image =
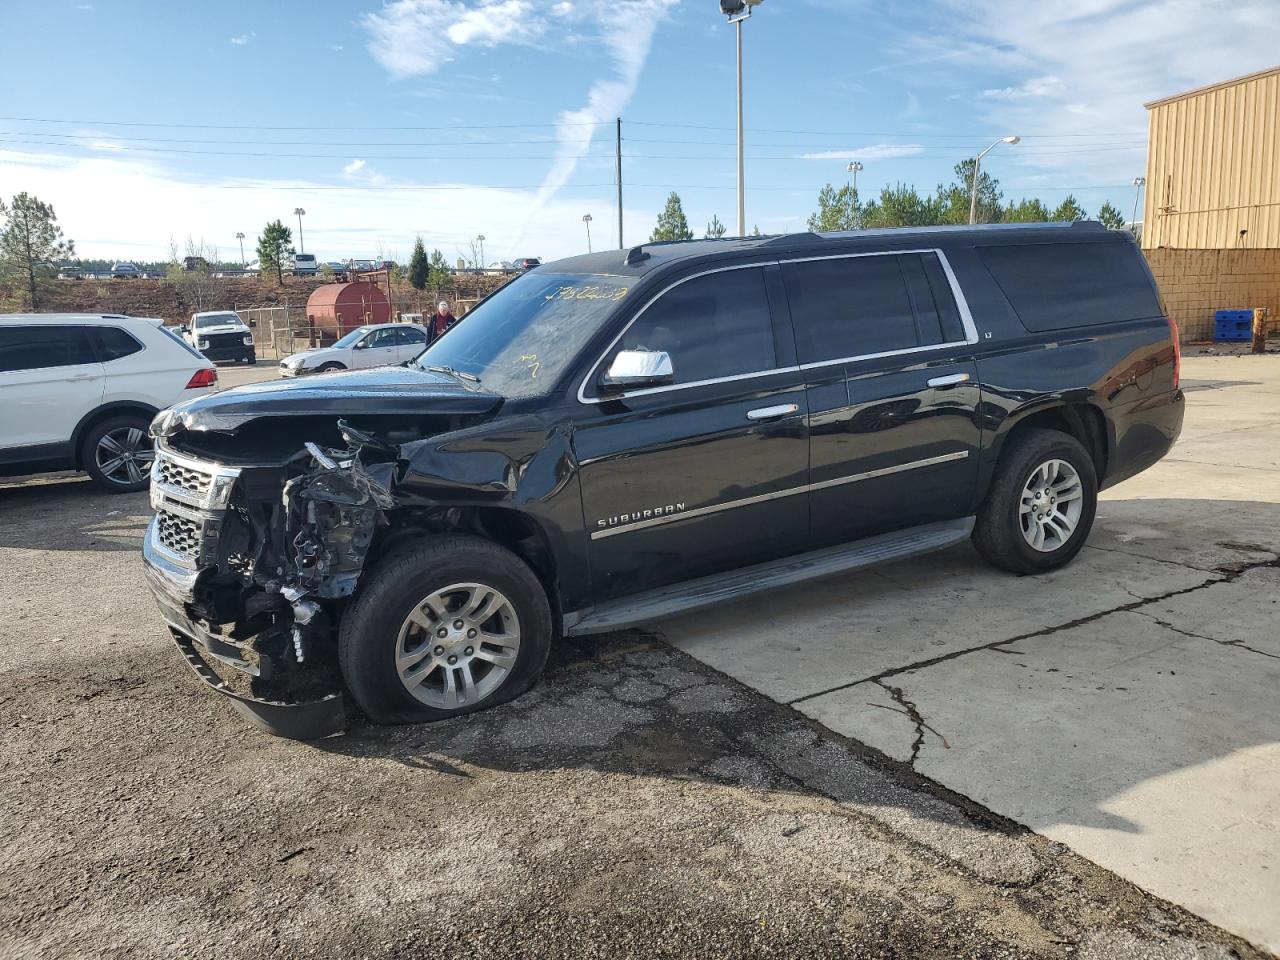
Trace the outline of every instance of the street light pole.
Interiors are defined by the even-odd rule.
[[[858,172],[862,171],[865,168],[861,162],[855,160],[848,164],[847,170],[851,175],[851,187],[853,195],[851,199],[856,205],[854,209],[854,229],[861,229],[861,207],[858,201],[856,180]]]
[[[583,216],[582,220],[586,226],[588,245],[588,252],[592,253],[592,246],[590,230],[590,225],[592,221],[592,215],[589,213]]]
[[[297,206],[293,212],[298,217],[299,235],[299,252],[305,253],[305,247],[303,238],[302,217],[307,212],[302,208]]]
[[[764,0],[720,0],[720,10],[736,28],[737,66],[737,162],[738,236],[746,237],[745,194],[744,121],[744,83],[743,24],[752,14],[754,8]]]
[[[976,157],[971,186],[971,199],[969,217],[969,224],[973,226],[976,222],[976,197],[980,166],[982,158],[1001,143],[1006,143],[1014,145],[1020,142],[1020,136],[1014,135],[998,139]]]
[[[476,237],[479,245],[479,256],[480,262],[478,265],[482,271],[485,263],[484,250],[483,244],[486,238],[482,233]]]
[[[243,269],[246,262],[244,255],[243,241],[246,235],[242,232],[237,232],[235,235],[239,242],[241,255],[241,264]]]
[[[1145,177],[1135,177],[1132,182],[1135,187],[1135,202],[1130,224],[1131,230],[1136,237],[1137,232],[1136,227],[1136,215],[1138,211],[1142,189],[1146,181]]]

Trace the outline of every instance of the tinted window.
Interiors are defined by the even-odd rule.
[[[1100,242],[978,247],[983,261],[1027,329],[1036,332],[1163,316],[1156,292],[1135,245],[1123,242]]]
[[[919,346],[914,317],[905,279],[897,256],[877,255],[788,263],[783,263],[783,273],[796,330],[797,343],[801,364],[873,354]]]
[[[79,326],[49,326],[0,327],[0,371],[8,371],[60,367],[95,363],[96,359],[90,344],[87,327]]]
[[[397,342],[397,333],[399,332],[392,328],[385,328],[374,332],[370,336],[365,342],[365,347],[376,348],[393,347]]]
[[[103,362],[109,362],[139,352],[143,349],[142,345],[129,334],[120,328],[110,327],[101,327],[92,329],[92,334],[98,353],[98,359]]]
[[[425,343],[425,334],[421,331],[414,329],[403,329],[398,331],[401,344],[418,344]]]
[[[694,278],[671,289],[647,309],[625,333],[614,353],[621,349],[666,351],[671,357],[677,384],[770,370],[777,366],[772,322],[762,268],[747,268],[724,271]]]

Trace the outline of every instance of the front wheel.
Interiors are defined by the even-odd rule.
[[[336,362],[330,362],[322,365],[315,371],[318,373],[323,373],[334,372],[347,369],[343,364]]]
[[[996,471],[989,494],[979,512],[972,539],[979,552],[995,566],[1020,574],[1042,573],[1064,566],[1076,556],[1087,539],[1096,513],[1097,479],[1093,461],[1082,445],[1072,436],[1053,430],[1035,429],[1015,435],[1008,443]]]
[[[467,535],[431,536],[414,547],[392,552],[367,574],[360,593],[343,618],[338,639],[343,676],[355,700],[369,718],[382,723],[406,723],[444,719],[507,702],[530,688],[542,671],[549,650],[552,626],[547,595],[535,574],[519,557],[495,543]]]

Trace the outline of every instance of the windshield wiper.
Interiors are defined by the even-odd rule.
[[[443,365],[428,365],[424,368],[429,371],[445,373],[459,379],[473,382],[477,384],[481,382],[479,377],[471,374],[459,371],[451,367]]]

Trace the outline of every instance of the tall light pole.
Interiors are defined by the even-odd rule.
[[[743,65],[743,24],[752,14],[754,8],[764,0],[720,0],[720,10],[736,28],[737,54],[737,115],[738,213],[738,236],[746,237],[745,191]]]
[[[1132,182],[1135,187],[1135,202],[1130,224],[1131,230],[1136,236],[1137,232],[1136,227],[1136,215],[1138,211],[1142,189],[1146,182],[1145,177],[1134,177]]]
[[[482,233],[477,236],[477,241],[479,245],[479,258],[480,262],[478,265],[483,271],[485,263],[484,250],[483,245],[486,238]]]
[[[977,188],[981,160],[989,152],[1002,143],[1014,145],[1020,142],[1020,137],[1015,135],[998,139],[976,157],[971,186],[971,199],[969,217],[969,224],[973,225],[976,221],[976,210]]]
[[[239,242],[241,255],[241,264],[243,269],[245,262],[243,243],[245,236],[244,232],[237,232],[235,235]]]
[[[298,217],[299,235],[299,252],[305,253],[305,247],[303,239],[302,216],[306,214],[306,211],[300,207],[296,207],[293,212]]]
[[[857,205],[854,209],[854,229],[861,229],[861,207],[857,197],[857,174],[865,168],[860,161],[850,161],[847,167],[847,171],[851,176],[851,187],[853,194],[852,200]]]
[[[590,229],[590,224],[593,218],[591,214],[589,212],[583,216],[582,220],[586,226],[588,245],[588,249],[589,253],[592,252],[592,247]]]

